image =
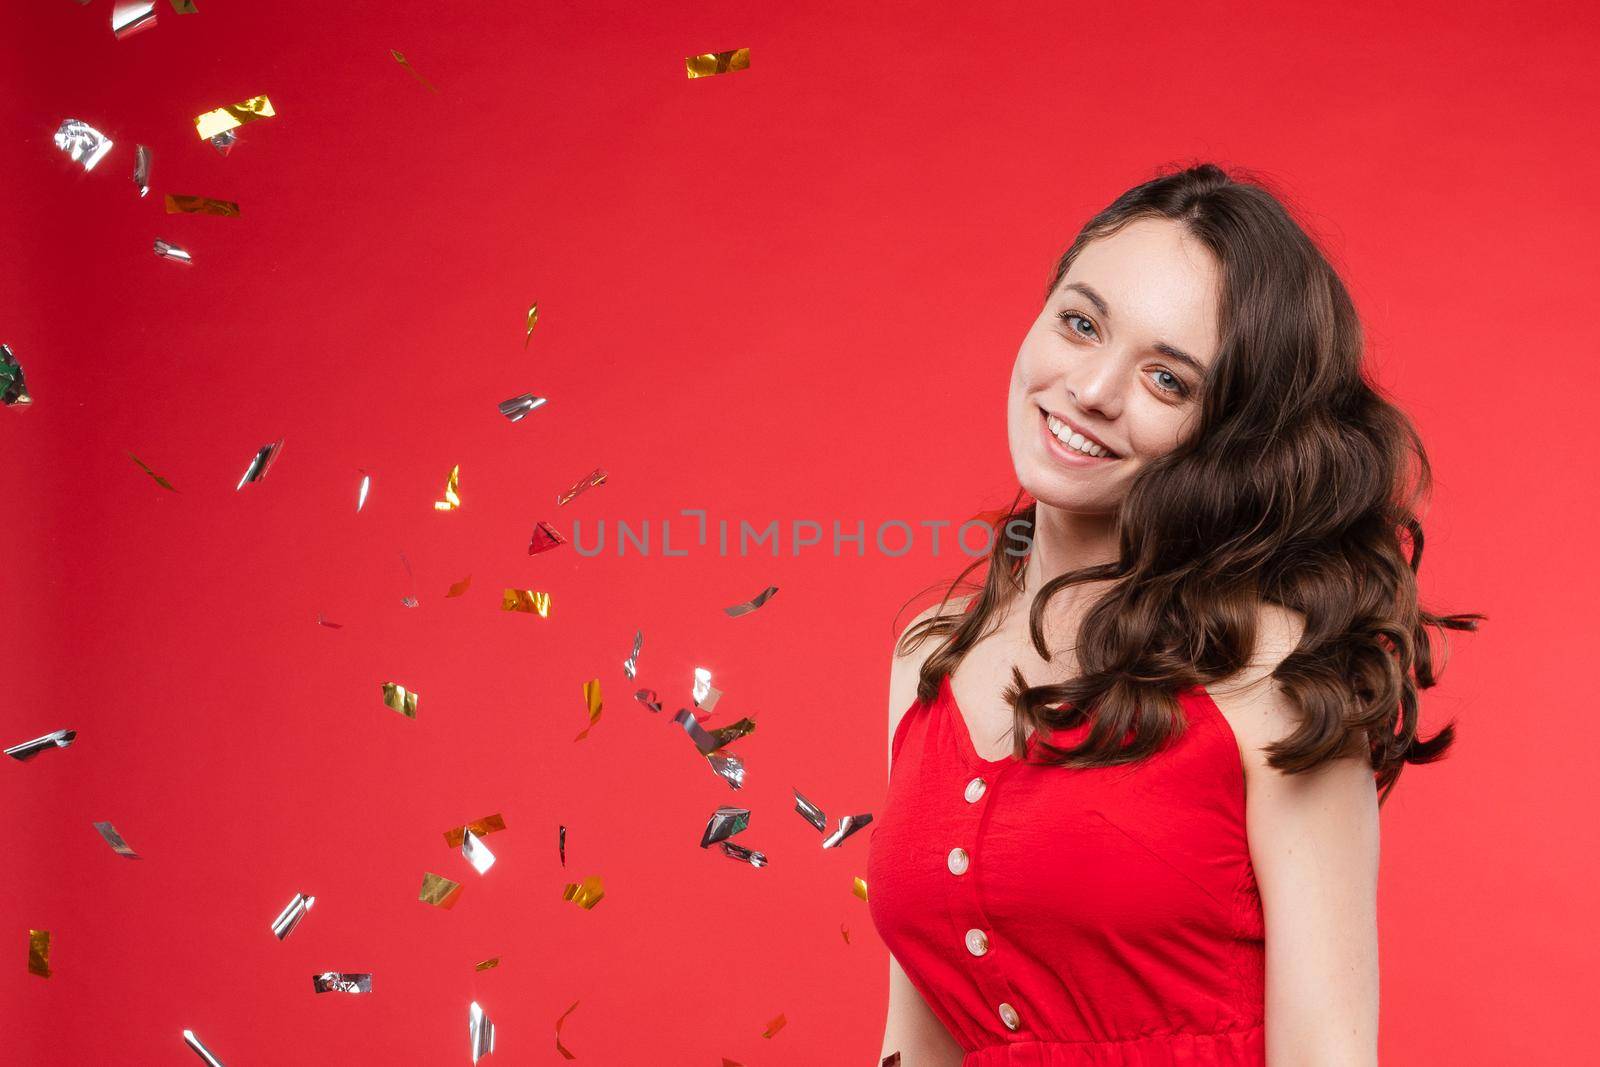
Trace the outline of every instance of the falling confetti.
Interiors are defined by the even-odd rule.
[[[24,409],[31,405],[32,399],[26,390],[22,368],[8,344],[0,344],[0,402],[6,406]]]
[[[459,465],[455,465],[448,477],[443,500],[433,502],[434,509],[442,511],[449,511],[459,508],[461,504],[461,500],[458,494],[459,480]]]
[[[577,883],[569,883],[564,886],[562,899],[572,901],[586,910],[591,910],[604,896],[603,882],[599,876],[590,876]]]
[[[275,111],[269,97],[261,95],[198,115],[194,121],[198,136],[203,140],[211,140],[219,134],[236,128],[245,123],[274,116]]]
[[[80,163],[85,171],[92,171],[98,163],[113,147],[114,142],[98,130],[77,119],[70,118],[63,121],[54,136],[54,144],[74,161]]]
[[[636,675],[638,658],[642,647],[642,631],[636,631],[631,654],[623,663],[624,673],[629,680],[634,680]]]
[[[157,21],[154,0],[121,0],[113,6],[111,18],[111,27],[116,38],[121,39],[155,25]]]
[[[222,1063],[210,1051],[191,1030],[186,1029],[181,1033],[187,1045],[210,1067],[223,1067]]]
[[[708,712],[712,710],[722,694],[720,690],[711,685],[711,673],[709,669],[697,667],[694,670],[694,679],[692,693],[693,699],[697,708]]]
[[[565,493],[558,495],[557,506],[562,506],[591,486],[597,486],[605,483],[607,476],[603,469],[597,468],[568,489]]]
[[[466,834],[470,832],[480,838],[505,829],[506,825],[502,814],[496,813],[467,824],[445,831],[443,836],[448,847],[455,848],[462,846]]]
[[[371,480],[370,476],[364,470],[360,470],[362,477],[358,493],[358,497],[357,512],[360,513],[364,506],[367,500],[370,488]]]
[[[409,691],[402,685],[392,682],[386,682],[381,685],[384,705],[412,720],[416,718],[419,698],[419,694],[414,691]]]
[[[471,1047],[472,1063],[477,1064],[480,1058],[493,1052],[495,1041],[495,1026],[478,1003],[474,1000],[469,1007],[469,1038]]]
[[[4,749],[4,754],[20,761],[28,761],[41,752],[51,749],[68,747],[76,738],[76,730],[62,729]]]
[[[264,478],[280,452],[283,444],[283,439],[281,438],[276,442],[261,446],[244,473],[236,487],[236,491],[241,490],[245,484],[255,482]]]
[[[194,196],[167,194],[164,198],[167,213],[206,214],[227,217],[236,217],[240,215],[239,205],[235,202]]]
[[[309,897],[298,892],[295,896],[271,924],[271,930],[278,940],[282,941],[294,930],[316,901],[314,896]]]
[[[461,885],[453,880],[431,872],[426,872],[419,892],[418,900],[446,910],[453,908],[459,898]]]
[[[109,821],[94,822],[94,827],[117,854],[130,859],[139,859],[143,858],[129,846]]]
[[[576,1059],[576,1055],[566,1048],[561,1041],[561,1032],[564,1021],[578,1005],[579,1001],[575,1001],[556,1021],[555,1025],[556,1037],[556,1049],[563,1057],[569,1060]]]
[[[786,1025],[786,1016],[782,1013],[780,1013],[768,1022],[766,1029],[762,1035],[766,1038],[771,1038]]]
[[[868,900],[868,887],[865,880],[858,876],[854,878],[852,893],[865,902]]]
[[[51,933],[47,931],[29,929],[28,973],[48,979],[52,974],[49,961],[51,945]]]
[[[558,848],[561,866],[565,868],[565,845],[567,833],[567,829],[565,825],[559,825],[559,835]]]
[[[531,337],[538,320],[538,306],[536,302],[530,305],[526,318],[525,351],[531,339]]]
[[[499,967],[501,962],[501,958],[497,956],[482,961],[476,964],[474,970],[480,972]]]
[[[759,608],[779,590],[776,586],[770,586],[751,600],[725,608],[725,613],[731,617],[737,617],[754,611]]]
[[[452,584],[445,595],[448,598],[455,598],[459,597],[467,591],[471,584],[472,576],[469,575],[461,580]]]
[[[398,51],[391,49],[391,54],[396,62],[404,67],[422,84],[431,92],[437,93],[438,91],[429,81],[420,74],[403,54]]]
[[[154,242],[154,252],[158,257],[189,266],[192,262],[192,256],[187,250],[157,238]]]
[[[197,14],[198,10],[193,0],[170,0],[170,4],[174,12],[178,14]]]
[[[850,936],[846,924],[841,923],[841,932],[843,939],[847,945],[850,943]]]
[[[476,834],[469,830],[464,833],[461,854],[480,876],[484,874],[495,864],[496,858],[488,848]]]
[[[547,522],[538,521],[530,542],[528,554],[533,555],[555,548],[566,543],[566,539]]]
[[[731,841],[731,837],[748,828],[750,813],[749,809],[734,807],[719,807],[712,815],[703,834],[700,847],[705,848],[716,843],[729,858],[746,862],[757,868],[767,865],[767,857],[762,853],[750,849]]]
[[[137,144],[135,150],[135,164],[132,179],[134,183],[139,189],[139,194],[142,199],[149,193],[149,179],[151,167],[152,156],[150,148],[142,144]]]
[[[371,992],[372,975],[368,973],[325,972],[313,976],[314,993],[339,992],[354,994],[363,994]]]
[[[157,473],[131,453],[127,453],[136,465],[153,479],[161,487],[170,491],[177,492],[177,491],[166,478]]]
[[[872,814],[867,814],[843,816],[834,832],[826,836],[822,844],[823,848],[835,847],[872,821]],[[824,813],[795,789],[796,810],[820,832],[826,834],[827,819]]]
[[[226,157],[231,151],[238,139],[238,132],[233,129],[228,129],[211,136],[208,141],[217,151],[221,155]]]
[[[542,406],[547,402],[546,398],[537,397],[529,392],[500,402],[498,406],[499,413],[513,423],[519,421],[532,411]]]
[[[691,79],[716,75],[748,69],[750,61],[750,48],[741,48],[723,52],[700,54],[686,57],[686,75]]]
[[[598,721],[601,715],[603,705],[600,680],[596,678],[584,683],[584,694],[589,716],[589,724],[573,740],[577,741],[586,738],[590,730]]]
[[[635,692],[635,699],[651,711],[659,714],[662,708],[655,689],[640,689]]]
[[[536,614],[548,619],[550,610],[550,594],[546,592],[509,588],[503,591],[502,611]]]

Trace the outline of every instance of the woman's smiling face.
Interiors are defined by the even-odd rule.
[[[1022,488],[1042,503],[1079,513],[1116,512],[1139,466],[1170,451],[1184,438],[1200,411],[1200,385],[1219,345],[1220,266],[1210,251],[1179,224],[1163,218],[1137,218],[1115,233],[1085,244],[1024,338],[1013,368],[1008,405],[1008,433],[1014,466]],[[1075,430],[1101,446],[1099,456],[1087,456],[1067,445]]]

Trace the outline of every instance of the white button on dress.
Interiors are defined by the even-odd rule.
[[[1003,1023],[1010,1031],[1015,1031],[1019,1028],[1020,1022],[1018,1014],[1012,1005],[1003,1001],[998,1007],[998,1012]]]
[[[964,796],[968,802],[974,803],[982,797],[986,790],[986,781],[981,777],[975,777],[966,785]]]
[[[968,950],[973,956],[983,956],[988,950],[989,944],[987,936],[983,930],[975,928],[967,931],[965,937],[965,943]]]
[[[947,865],[952,874],[959,876],[968,869],[968,855],[964,849],[957,847],[948,852]]]

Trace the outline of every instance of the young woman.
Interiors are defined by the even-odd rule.
[[[1363,376],[1360,322],[1336,272],[1270,191],[1206,163],[1135,186],[1090,221],[1060,260],[1010,375],[1007,432],[1021,492],[997,523],[993,546],[897,642],[890,687],[890,788],[869,840],[870,913],[891,953],[889,1006],[882,1051],[905,1067],[1359,1067],[1377,1063],[1379,808],[1405,764],[1437,760],[1453,741],[1453,722],[1425,741],[1418,734],[1418,690],[1435,684],[1428,628],[1470,630],[1483,615],[1436,616],[1419,606],[1416,578],[1424,537],[1415,513],[1432,485],[1426,454],[1408,419]],[[975,595],[956,597],[968,572],[988,563]]]

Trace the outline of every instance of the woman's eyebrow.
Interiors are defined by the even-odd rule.
[[[1206,374],[1206,367],[1199,360],[1180,348],[1164,342],[1156,342],[1151,347],[1169,358],[1186,365],[1199,374]],[[1062,291],[1075,290],[1087,298],[1094,306],[1101,316],[1109,318],[1109,306],[1101,295],[1087,283],[1073,282],[1062,287]]]
[[[1109,306],[1096,290],[1084,283],[1074,282],[1063,286],[1063,291],[1070,290],[1076,290],[1086,297],[1095,307],[1099,314],[1104,317],[1109,317]]]

